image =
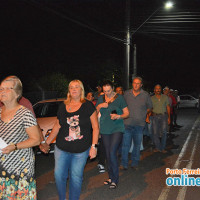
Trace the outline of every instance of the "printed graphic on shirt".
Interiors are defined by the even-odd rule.
[[[65,137],[65,140],[68,141],[73,141],[77,139],[82,139],[83,137],[83,135],[80,135],[79,117],[79,115],[74,115],[74,116],[67,118],[67,122],[69,125],[69,136]]]

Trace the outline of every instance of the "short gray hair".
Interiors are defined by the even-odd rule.
[[[14,84],[13,88],[16,93],[18,96],[17,101],[19,101],[21,99],[22,95],[23,88],[21,80],[16,76],[12,75],[10,76],[9,76],[5,78],[1,81],[1,83],[5,81],[12,81]]]
[[[136,79],[140,80],[142,85],[143,83],[143,79],[142,78],[138,76],[139,77],[134,77],[133,81],[132,82]]]

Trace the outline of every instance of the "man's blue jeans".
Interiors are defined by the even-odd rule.
[[[69,200],[78,200],[80,196],[82,184],[84,168],[89,154],[89,149],[84,152],[80,153],[71,153],[60,150],[59,148],[55,146],[55,151],[54,155],[55,159],[55,172],[54,172],[56,184],[59,196],[59,200],[66,200],[66,187],[68,175],[69,175],[70,179],[69,180]]]
[[[156,147],[156,149],[160,150],[160,151],[164,150],[166,146],[167,132],[168,123],[167,122],[167,114],[162,114],[164,115],[157,115],[153,116],[152,124],[153,132],[153,137],[154,143]]]
[[[126,168],[128,168],[128,158],[129,148],[130,150],[132,140],[133,140],[134,146],[131,155],[131,159],[132,161],[131,166],[137,166],[139,162],[140,158],[140,148],[143,136],[143,132],[144,126],[132,126],[126,125],[125,128],[125,132],[123,136],[122,149],[122,158],[121,165]]]
[[[148,135],[153,143],[153,134],[152,131],[153,133],[152,126],[152,119],[153,121],[152,116],[150,116],[150,123],[147,123],[148,131]]]

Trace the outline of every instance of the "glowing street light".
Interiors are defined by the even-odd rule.
[[[172,4],[174,3],[170,1],[165,4],[165,8],[168,9],[172,8],[174,4]]]
[[[130,31],[129,25],[127,28],[126,37],[126,52],[125,67],[125,71],[124,88],[127,89],[129,88],[129,79],[130,61],[130,43],[131,39],[136,32],[148,21],[149,21],[150,18],[156,14],[159,10],[163,8],[163,6],[162,6],[158,8],[140,25],[135,31],[131,32]],[[134,45],[134,54],[133,69],[132,80],[137,74],[136,75],[137,70],[136,53],[136,45]],[[130,0],[126,0],[128,6],[126,6],[127,19],[126,19],[130,24]],[[172,1],[167,1],[164,6],[164,9],[168,10],[172,8],[174,4],[173,5]]]

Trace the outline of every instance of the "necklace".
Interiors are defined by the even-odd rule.
[[[70,102],[68,109],[70,111],[74,109],[75,109],[80,106],[80,102],[79,102],[75,104],[71,104]]]

